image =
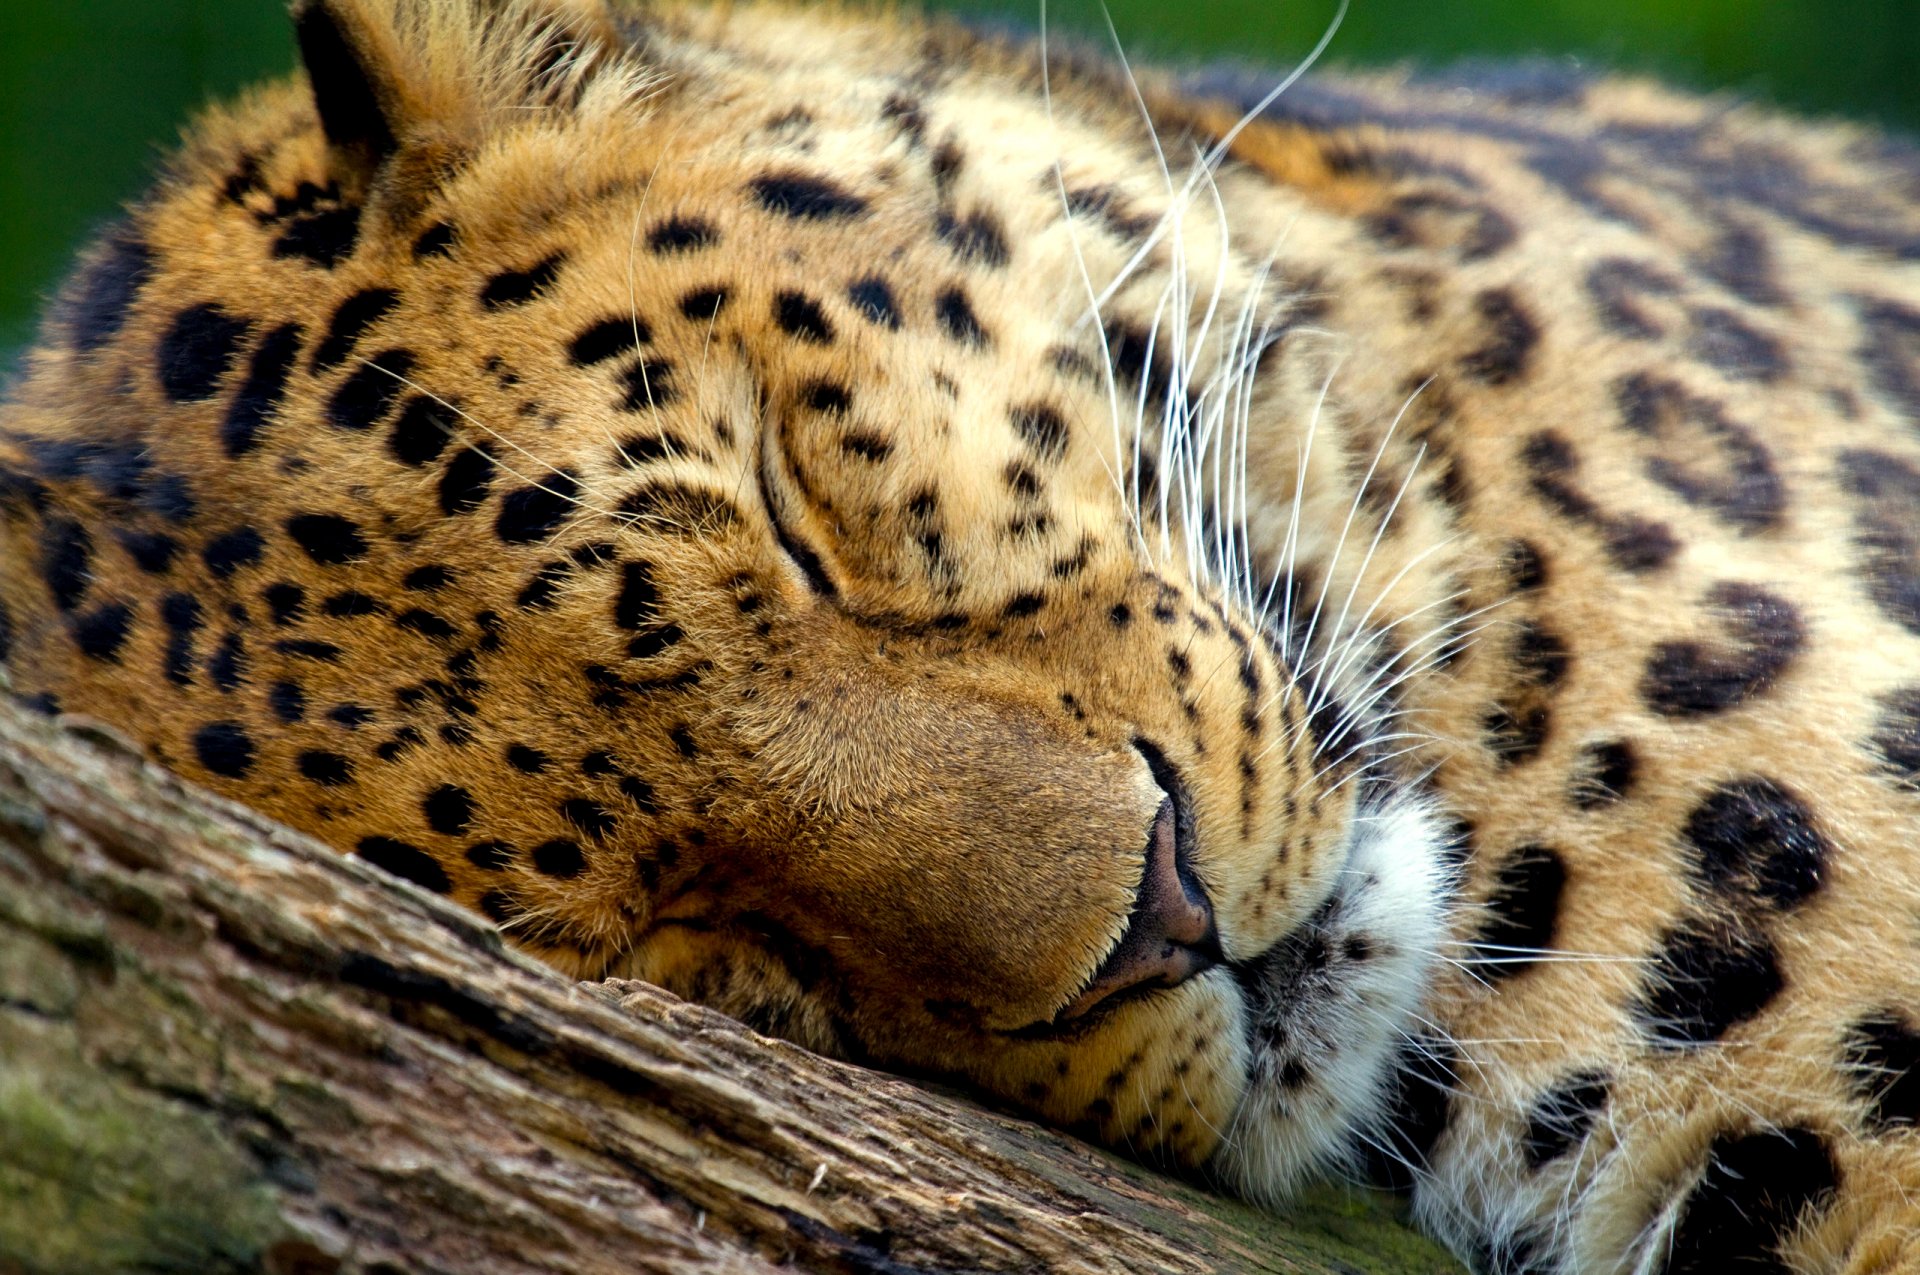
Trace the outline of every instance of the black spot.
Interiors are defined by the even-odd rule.
[[[1664,335],[1664,329],[1639,302],[1644,297],[1672,297],[1680,291],[1680,284],[1670,276],[1649,265],[1626,258],[1607,258],[1591,267],[1586,277],[1586,289],[1594,301],[1602,323],[1613,332],[1640,340],[1651,340]]]
[[[315,351],[310,369],[317,375],[345,363],[364,332],[398,306],[398,294],[389,289],[376,288],[361,291],[347,298],[336,310],[330,322],[327,335]]]
[[[346,703],[330,709],[326,715],[331,722],[347,730],[358,730],[374,718],[371,710],[358,704]]]
[[[877,434],[865,431],[854,431],[841,435],[840,446],[843,452],[873,463],[883,462],[891,455],[893,448],[891,442]]]
[[[642,361],[624,370],[618,378],[624,393],[620,406],[623,411],[640,412],[672,404],[680,397],[673,379],[674,365],[666,360],[652,359]]]
[[[1730,1270],[1785,1275],[1792,1269],[1780,1253],[1781,1243],[1795,1232],[1807,1212],[1824,1209],[1840,1186],[1840,1172],[1823,1137],[1805,1127],[1788,1127],[1739,1135],[1727,1133],[1713,1139],[1705,1173],[1686,1201],[1668,1246],[1666,1275],[1719,1275]]]
[[[544,843],[533,850],[531,857],[536,870],[546,876],[563,879],[575,878],[586,869],[586,861],[579,845],[571,840],[557,839]]]
[[[569,360],[576,366],[591,366],[630,354],[652,339],[648,327],[635,316],[611,318],[597,323],[576,335],[569,348]]]
[[[1778,908],[1791,908],[1803,902],[1819,889],[1831,845],[1815,826],[1811,809],[1796,796],[1766,778],[1747,778],[1717,786],[1692,811],[1683,832],[1695,853],[1692,869],[1711,890],[1740,899],[1751,897]]]
[[[1643,466],[1650,477],[1691,505],[1702,507],[1744,534],[1756,533],[1776,526],[1785,508],[1785,491],[1767,451],[1747,428],[1731,420],[1719,406],[1676,383],[1640,372],[1618,380],[1613,394],[1625,426],[1661,446],[1644,454]]]
[[[125,604],[107,603],[75,616],[72,621],[73,639],[82,652],[90,658],[110,662],[116,660],[131,628],[133,617],[132,609]]]
[[[435,893],[445,894],[451,891],[451,882],[444,869],[433,857],[416,846],[386,837],[374,836],[362,839],[357,845],[357,856],[395,876]]]
[[[1412,1188],[1416,1171],[1425,1167],[1433,1147],[1450,1123],[1451,1099],[1457,1085],[1458,1058],[1453,1046],[1439,1037],[1408,1040],[1402,1047],[1399,1065],[1393,1070],[1393,1087],[1382,1106],[1378,1125],[1361,1141],[1368,1177],[1379,1184],[1402,1191]]]
[[[962,261],[981,264],[993,268],[1003,268],[1011,258],[1005,233],[997,218],[987,211],[976,211],[963,217],[944,211],[936,219],[936,233]]]
[[[1718,923],[1690,920],[1664,934],[1647,983],[1634,1009],[1658,1048],[1676,1050],[1716,1043],[1729,1029],[1760,1014],[1785,985],[1773,946],[1764,938]]]
[[[263,598],[267,603],[274,623],[278,626],[285,627],[295,622],[302,617],[305,605],[305,592],[299,586],[283,582],[269,586],[263,592]]]
[[[503,272],[490,278],[481,294],[482,304],[490,310],[526,304],[538,298],[554,285],[565,259],[564,254],[555,254],[525,270]]]
[[[485,501],[494,476],[495,462],[489,444],[481,443],[467,446],[455,455],[443,474],[438,490],[438,503],[443,514],[450,516],[471,512]]]
[[[1077,218],[1097,220],[1115,237],[1127,241],[1137,241],[1152,232],[1158,221],[1154,217],[1130,210],[1120,192],[1110,186],[1075,187],[1066,191],[1064,201],[1070,214]]]
[[[456,232],[453,226],[443,221],[431,226],[416,239],[412,248],[412,255],[417,261],[450,255],[456,241]]]
[[[797,172],[787,172],[764,176],[753,181],[750,187],[763,207],[770,211],[795,219],[824,220],[855,217],[865,213],[868,206],[865,200],[828,181]]]
[[[690,320],[703,321],[714,319],[724,308],[729,298],[728,288],[715,286],[690,291],[681,297],[679,305],[682,315]]]
[[[936,316],[945,332],[954,339],[975,347],[990,345],[991,338],[979,321],[965,292],[958,287],[949,287],[938,294],[935,303]]]
[[[356,205],[325,210],[293,218],[274,241],[272,253],[276,259],[304,259],[324,269],[331,269],[354,252],[358,240],[361,212]]]
[[[1637,757],[1629,742],[1616,740],[1589,744],[1582,749],[1575,766],[1569,796],[1575,805],[1584,810],[1592,810],[1621,800],[1630,791],[1637,772]]]
[[[1003,617],[1010,620],[1031,617],[1044,608],[1046,601],[1045,595],[1029,592],[1014,596],[1004,607],[1002,613]]]
[[[496,535],[507,544],[522,544],[547,539],[558,529],[578,503],[579,484],[576,477],[569,471],[558,470],[545,477],[542,485],[519,488],[503,496],[495,527]]]
[[[514,769],[527,774],[539,774],[545,771],[550,764],[548,756],[540,750],[519,744],[509,745],[505,757]]]
[[[1775,338],[1748,325],[1733,311],[1717,307],[1704,307],[1693,312],[1693,330],[1689,343],[1689,353],[1704,363],[1717,369],[1731,379],[1770,382],[1777,380],[1787,372],[1787,360],[1783,349]]]
[[[355,431],[369,430],[384,417],[405,388],[405,378],[409,378],[415,365],[415,357],[404,349],[391,349],[381,353],[354,372],[334,393],[327,408],[327,421],[336,428]]]
[[[1550,506],[1569,519],[1590,526],[1600,534],[1610,558],[1621,569],[1635,573],[1656,570],[1669,562],[1680,546],[1669,527],[1630,515],[1615,515],[1606,513],[1574,483],[1581,465],[1572,446],[1556,432],[1544,430],[1529,437],[1520,454],[1534,491]]]
[[[1850,1031],[1845,1046],[1845,1059],[1856,1095],[1867,1105],[1867,1117],[1876,1132],[1883,1133],[1920,1124],[1920,1034],[1895,1010],[1887,1009],[1861,1019]]]
[[[140,499],[141,507],[175,524],[184,524],[192,520],[196,506],[189,483],[184,475],[163,473],[153,476]]]
[[[1486,747],[1498,766],[1509,769],[1536,758],[1544,747],[1551,731],[1552,719],[1549,707],[1533,696],[1518,696],[1497,703],[1483,716],[1481,725]]]
[[[555,604],[562,585],[570,572],[570,566],[563,562],[551,562],[542,566],[516,596],[516,607],[525,610],[548,610]]]
[[[61,611],[72,611],[88,591],[91,578],[92,542],[87,530],[78,522],[69,518],[49,517],[42,526],[39,538],[39,570],[56,605]]]
[[[1882,768],[1904,787],[1920,793],[1920,686],[1910,686],[1890,691],[1879,700],[1880,714],[1868,745],[1881,759]]]
[[[512,865],[513,848],[508,844],[497,841],[485,841],[475,843],[467,848],[465,856],[471,865],[484,871],[504,871]]]
[[[204,726],[194,735],[193,745],[201,765],[211,773],[229,778],[245,779],[252,770],[256,756],[255,747],[248,733],[241,724],[230,722],[219,722]]]
[[[208,662],[208,673],[215,687],[223,693],[233,693],[245,678],[246,664],[243,638],[239,633],[228,633]]]
[[[1535,1170],[1566,1154],[1586,1138],[1609,1097],[1609,1085],[1606,1075],[1596,1072],[1580,1072],[1545,1092],[1530,1110],[1522,1145],[1529,1167]]]
[[[819,344],[831,343],[835,334],[824,313],[816,302],[802,293],[789,290],[780,292],[775,298],[774,313],[775,321],[782,330],[796,338]]]
[[[686,453],[686,442],[676,433],[669,431],[658,434],[633,435],[618,441],[616,455],[618,462],[628,468],[640,468],[659,461],[673,459]]]
[[[161,601],[161,615],[168,632],[164,658],[164,671],[168,681],[178,686],[191,685],[194,666],[193,638],[204,623],[203,608],[195,597],[184,593],[171,593]]]
[[[443,617],[425,609],[411,608],[394,617],[394,623],[397,628],[437,640],[450,640],[458,636],[458,629]]]
[[[111,341],[121,331],[129,312],[152,273],[152,256],[147,244],[124,227],[105,242],[103,253],[87,272],[81,292],[69,315],[71,341],[80,353],[89,354]]]
[[[181,546],[173,537],[160,533],[124,529],[116,534],[120,544],[141,571],[154,575],[166,574]]]
[[[328,596],[321,604],[321,614],[331,618],[349,619],[384,613],[386,609],[385,605],[368,594],[355,590],[347,590]]]
[[[505,925],[523,915],[523,911],[505,892],[498,890],[485,892],[479,899],[476,905],[482,913],[499,925]]]
[[[229,316],[220,306],[211,303],[194,306],[180,312],[157,347],[157,366],[161,385],[168,398],[176,403],[201,402],[214,396],[249,330],[249,323]]]
[[[669,530],[685,534],[713,532],[740,522],[739,512],[731,502],[721,495],[671,482],[660,482],[636,489],[618,502],[617,511],[627,519],[652,529]]]
[[[5,664],[12,652],[15,632],[11,613],[3,601],[0,601],[0,664]]]
[[[270,709],[282,723],[294,724],[303,720],[306,714],[306,695],[299,683],[288,681],[278,681],[270,688],[268,698]]]
[[[380,760],[391,763],[408,750],[418,746],[422,742],[423,736],[419,730],[411,726],[406,726],[395,732],[392,738],[375,747],[375,754]]]
[[[690,251],[711,246],[719,241],[719,231],[709,222],[700,218],[676,217],[657,226],[650,233],[648,239],[650,249],[657,254],[670,254]]]
[[[351,783],[353,776],[353,769],[350,760],[340,754],[324,751],[313,750],[300,753],[297,759],[297,766],[303,777],[321,786],[336,787]]]
[[[304,514],[291,517],[286,524],[287,533],[313,561],[321,565],[340,565],[361,560],[368,554],[368,545],[358,526],[350,520],[332,514]]]
[[[1711,643],[1694,640],[1662,641],[1654,649],[1640,683],[1640,694],[1655,712],[1680,719],[1728,711],[1768,691],[1799,654],[1805,642],[1805,627],[1794,607],[1784,599],[1755,585],[1728,582],[1714,586],[1706,600],[1722,622],[1729,640]]]
[[[261,535],[251,527],[243,526],[212,539],[202,550],[202,559],[209,570],[217,579],[227,579],[241,569],[257,565],[262,559],[265,543]]]
[[[406,591],[432,593],[446,588],[454,582],[455,576],[450,568],[436,563],[415,568],[402,578],[402,586]]]
[[[1839,457],[1838,468],[1844,490],[1855,499],[1853,541],[1859,555],[1859,569],[1874,602],[1886,616],[1913,633],[1920,634],[1920,469],[1891,454],[1851,449]]]
[[[803,387],[802,399],[810,409],[831,414],[844,414],[851,408],[851,392],[841,383],[817,379]]]
[[[1539,343],[1540,333],[1538,325],[1509,289],[1490,289],[1475,295],[1474,306],[1488,331],[1487,343],[1461,358],[1461,367],[1470,376],[1489,385],[1505,385],[1524,374]]]
[[[428,826],[436,832],[449,836],[461,836],[469,829],[476,807],[473,797],[465,789],[449,784],[444,784],[427,794],[421,804]]]
[[[1545,688],[1556,686],[1564,677],[1570,658],[1564,642],[1537,622],[1529,620],[1518,623],[1515,627],[1511,643],[1511,653],[1516,676],[1530,685]]]
[[[858,311],[869,321],[892,330],[898,330],[901,325],[901,315],[893,293],[886,281],[876,276],[870,276],[848,284],[847,296]]]
[[[1507,544],[1502,554],[1501,563],[1515,593],[1533,592],[1544,587],[1549,576],[1544,556],[1536,546],[1526,540],[1514,540]]]
[[[690,761],[698,758],[698,748],[690,728],[684,724],[677,724],[669,732],[669,737],[682,757]]]
[[[1057,460],[1065,453],[1068,442],[1068,426],[1058,410],[1046,404],[1035,403],[1013,408],[1010,412],[1010,419],[1017,433],[1043,459]]]
[[[1130,625],[1132,618],[1132,610],[1128,604],[1121,602],[1113,605],[1109,611],[1109,621],[1115,628],[1124,629]]]
[[[286,391],[289,376],[296,359],[303,330],[298,324],[286,324],[275,329],[262,340],[251,361],[247,378],[232,403],[221,429],[221,441],[227,456],[237,458],[257,447],[259,433],[277,409]]]
[[[617,819],[601,805],[583,798],[575,798],[562,802],[560,812],[565,819],[584,834],[596,840],[604,839],[617,828]]]
[[[620,790],[643,814],[650,815],[658,813],[658,805],[653,788],[643,780],[635,777],[628,776],[620,778],[618,785]]]
[[[1497,871],[1486,904],[1487,911],[1473,944],[1475,973],[1491,981],[1509,978],[1533,967],[1537,958],[1553,946],[1567,874],[1562,857],[1552,849],[1530,845],[1514,851]]]
[[[1867,334],[1857,353],[1876,390],[1913,425],[1920,425],[1920,312],[1894,301],[1864,297],[1858,299],[1861,324]]]
[[[663,653],[684,638],[684,631],[678,626],[671,623],[641,633],[629,641],[627,651],[628,658],[638,660],[651,659]]]

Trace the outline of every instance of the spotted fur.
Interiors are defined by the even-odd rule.
[[[83,257],[0,414],[0,661],[24,704],[113,721],[163,763],[493,919],[514,941],[577,977],[642,976],[816,1049],[976,1086],[1093,1137],[1274,1203],[1314,1176],[1373,1174],[1410,1190],[1420,1220],[1486,1271],[1920,1270],[1920,929],[1920,152],[1888,138],[1554,68],[1271,79],[1120,73],[1097,58],[842,10],[550,0],[301,0],[294,13],[307,75],[205,117],[152,193]]]

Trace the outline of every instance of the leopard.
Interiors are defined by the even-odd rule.
[[[680,0],[295,0],[300,72],[204,113],[141,197],[80,256],[0,406],[0,664],[16,705],[114,727],[155,763],[492,921],[510,942],[574,979],[641,979],[813,1051],[946,1084],[1274,1208],[1318,1180],[1377,1182],[1406,1193],[1412,1218],[1482,1272],[1920,1271],[1920,148],[1892,134],[1555,61],[1353,70],[1143,66],[1089,44],[872,6]]]

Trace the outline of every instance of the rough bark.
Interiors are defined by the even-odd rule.
[[[1277,1220],[963,1099],[811,1055],[641,984],[578,986],[506,949],[486,925],[466,913],[145,765],[98,727],[25,717],[0,698],[0,1271],[514,1272],[761,1271],[783,1265],[820,1271],[1445,1271],[1453,1265],[1368,1196],[1328,1194]]]

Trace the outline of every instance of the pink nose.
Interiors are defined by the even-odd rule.
[[[1210,904],[1199,882],[1183,871],[1183,856],[1174,801],[1170,796],[1158,809],[1147,843],[1144,875],[1126,931],[1086,988],[1057,1015],[1056,1022],[1071,1022],[1120,993],[1175,986],[1221,962],[1222,954]]]

